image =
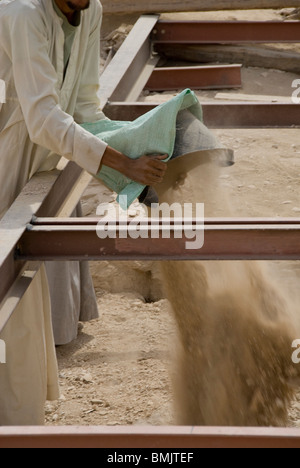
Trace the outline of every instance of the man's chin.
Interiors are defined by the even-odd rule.
[[[90,6],[90,0],[87,0],[86,4],[81,6],[77,4],[71,0],[67,2],[68,7],[73,11],[76,12],[83,11],[89,8]]]

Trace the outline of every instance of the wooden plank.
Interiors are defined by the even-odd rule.
[[[167,447],[177,452],[181,449],[188,449],[194,455],[193,462],[199,465],[199,453],[196,449],[205,448],[300,448],[300,430],[296,428],[260,428],[184,427],[117,427],[92,426],[84,427],[0,427],[0,448],[91,448],[114,449],[151,449],[156,454]],[[148,456],[151,463],[151,452],[141,453],[142,456]],[[101,459],[100,462],[105,464],[105,460]],[[107,456],[112,454],[108,451]]]
[[[255,102],[284,103],[291,103],[292,101],[291,96],[284,96],[252,95],[248,94],[228,93],[217,93],[216,97],[214,98],[218,100],[233,101],[241,101],[246,102],[244,101]]]
[[[274,9],[286,7],[300,7],[300,0],[216,0],[185,0],[184,2],[179,0],[153,0],[150,2],[147,0],[101,0],[105,14],[114,14],[143,13],[161,13],[168,12],[203,11],[234,10],[261,9]]]
[[[218,62],[225,63],[241,63],[247,67],[259,67],[279,70],[296,73],[300,73],[300,54],[296,52],[272,49],[265,46],[257,45],[202,45],[189,45],[175,44],[171,45],[165,44],[156,44],[155,49],[159,54],[171,59],[180,60],[197,63],[214,63]]]

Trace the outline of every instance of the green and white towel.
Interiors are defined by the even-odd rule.
[[[178,113],[183,110],[188,109],[201,123],[203,119],[202,108],[194,92],[188,89],[184,91],[169,101],[159,106],[132,122],[103,120],[95,123],[86,123],[82,125],[85,129],[105,142],[110,146],[133,159],[137,159],[143,155],[164,154],[168,154],[168,161],[172,156],[174,151],[176,136],[176,125]],[[145,186],[135,182],[113,169],[103,166],[101,171],[95,176],[102,180],[105,184],[119,195],[118,201],[121,202],[127,198],[128,206],[121,206],[125,211],[143,191]]]

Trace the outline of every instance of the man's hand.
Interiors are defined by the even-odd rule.
[[[167,169],[167,164],[163,162],[169,155],[155,155],[147,156],[145,155],[136,160],[131,159],[110,147],[108,147],[103,156],[100,168],[103,165],[116,169],[127,177],[143,185],[153,185],[162,182]]]
[[[162,182],[167,169],[167,164],[163,162],[168,156],[166,155],[153,155],[149,156],[143,156],[136,160],[130,160],[128,165],[128,169],[125,175],[131,179],[143,185],[153,185]]]

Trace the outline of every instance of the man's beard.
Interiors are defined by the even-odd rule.
[[[67,4],[70,9],[75,12],[77,12],[85,10],[89,8],[90,6],[90,0],[88,0],[87,4],[84,7],[77,5],[70,0],[71,1],[67,1]]]

